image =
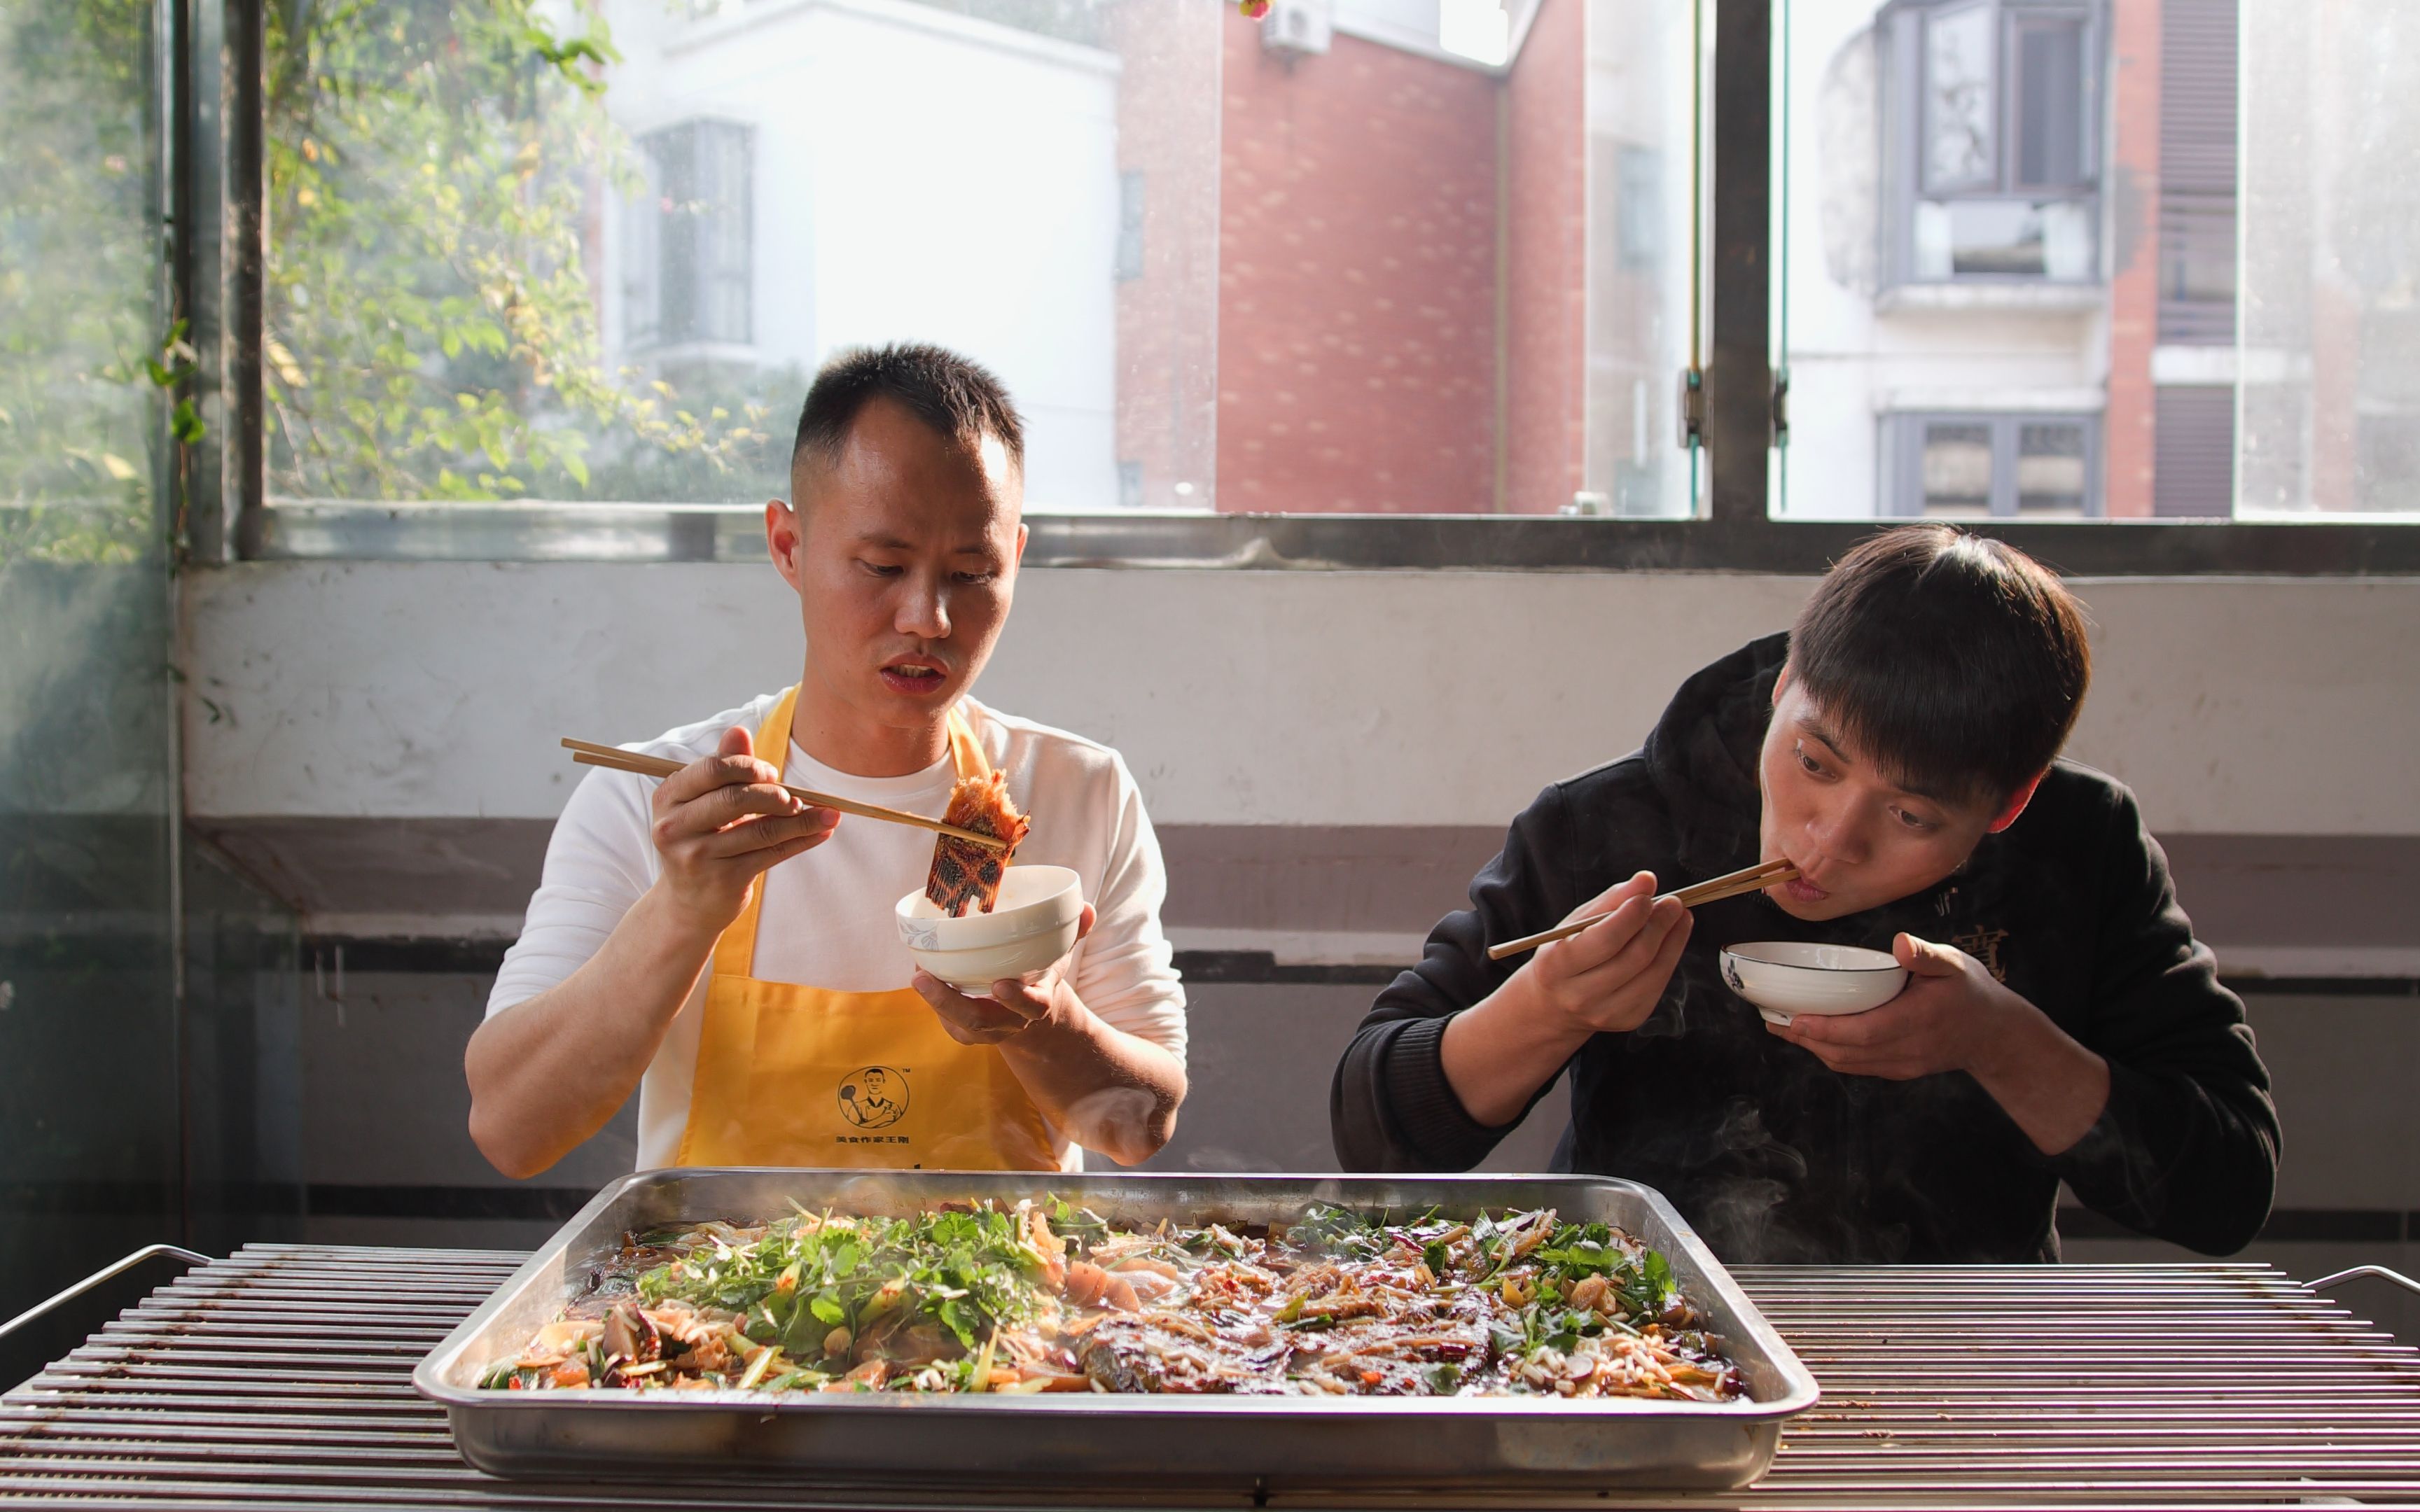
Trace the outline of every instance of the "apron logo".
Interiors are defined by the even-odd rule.
[[[885,1129],[898,1122],[906,1114],[909,1100],[909,1086],[904,1071],[879,1065],[868,1065],[852,1072],[843,1079],[837,1092],[842,1113],[854,1126],[865,1130]]]

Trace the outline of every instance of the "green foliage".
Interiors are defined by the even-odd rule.
[[[147,219],[144,67],[152,8],[141,0],[0,0],[0,563],[27,559],[83,562],[132,561],[151,547],[147,361],[173,368],[174,354],[151,352],[152,246]]]
[[[635,181],[631,147],[605,112],[603,69],[618,58],[595,0],[305,0],[270,8],[266,188],[269,238],[265,363],[271,494],[311,497],[475,500],[520,497],[716,498],[758,496],[771,448],[766,379],[723,378],[710,395],[663,376],[603,368],[589,260],[594,224]]]
[[[267,8],[264,390],[271,495],[434,501],[526,497],[703,501],[757,499],[780,488],[786,448],[774,414],[796,401],[804,375],[702,365],[677,370],[607,369],[599,335],[596,228],[638,182],[633,147],[607,112],[607,69],[619,60],[597,0],[287,0]],[[151,8],[142,0],[0,0],[0,559],[124,560],[152,549],[152,395],[165,394],[167,436],[190,447],[209,439],[189,386],[194,358],[180,323],[163,336],[153,304],[159,246],[149,217],[155,148],[144,127]],[[948,8],[1075,39],[1098,41],[1104,10],[1093,0],[929,0]]]

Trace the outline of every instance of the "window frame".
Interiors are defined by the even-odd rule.
[[[1770,478],[1785,400],[1772,363],[1774,0],[1727,0],[1714,7],[1710,107],[1703,514],[1688,519],[1521,516],[1168,515],[1032,516],[1027,566],[1136,569],[1649,571],[1812,574],[1892,520],[1810,520],[1770,517]],[[209,425],[199,442],[179,445],[171,472],[182,558],[200,564],[275,559],[703,561],[761,558],[761,507],[609,503],[465,505],[325,501],[266,501],[262,427],[262,0],[158,0],[169,19],[171,123],[163,164],[184,234],[171,249],[176,299],[191,315],[198,374],[171,397],[194,397]],[[2069,572],[2087,576],[2420,576],[2420,526],[2343,520],[1993,522],[1992,532]]]

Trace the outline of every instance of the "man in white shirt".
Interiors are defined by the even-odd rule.
[[[663,781],[598,769],[581,782],[554,830],[539,888],[466,1054],[473,1139],[500,1170],[518,1179],[547,1169],[640,1091],[639,1164],[1077,1168],[1087,1147],[1131,1165],[1165,1144],[1186,1090],[1184,998],[1157,918],[1166,878],[1134,779],[1113,749],[986,708],[968,696],[1006,622],[1022,549],[1022,422],[995,377],[939,347],[909,346],[844,354],[818,375],[801,413],[788,502],[767,504],[768,548],[800,602],[806,647],[800,682],[635,748],[688,764]],[[1078,947],[1051,970],[971,997],[912,967],[891,917],[893,901],[923,885],[933,848],[929,833],[803,805],[781,784],[939,816],[956,779],[999,769],[1033,825],[1016,860],[1073,868],[1090,900]]]

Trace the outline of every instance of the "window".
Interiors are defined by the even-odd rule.
[[[934,0],[894,4],[848,0],[469,0],[439,7],[271,8],[268,44],[268,493],[272,500],[756,502],[786,486],[786,439],[809,375],[836,350],[922,339],[957,347],[998,370],[1030,414],[1027,496],[1035,511],[1113,512],[1137,492],[1121,463],[1137,465],[1144,505],[1170,509],[1212,497],[1219,47],[1243,19],[1214,0]]]
[[[2420,147],[2420,14],[2402,5],[2358,10],[2359,23],[2317,25],[2310,8],[2276,0],[2242,0],[2239,331],[2231,377],[2238,393],[2237,475],[2238,516],[2420,520],[2420,316],[2411,293],[2420,220],[2411,166]]]
[[[1901,414],[1885,417],[1884,445],[1896,463],[1882,511],[1885,515],[1978,520],[2076,520],[2098,515],[2095,416],[2043,414]]]
[[[154,298],[161,260],[160,193],[146,157],[160,130],[148,57],[169,13],[145,6],[0,0],[0,1107],[6,1107],[8,1178],[0,1183],[0,1277],[10,1295],[42,1296],[151,1238],[178,1233],[184,1162],[211,1166],[209,1076],[185,1077],[180,1057],[213,1020],[184,1007],[175,887],[178,762],[161,671],[178,633],[152,484],[170,409],[154,377],[186,369],[188,343]],[[8,1363],[44,1337],[48,1321],[8,1338]],[[113,1091],[101,1097],[79,1068],[103,1067]]]
[[[1626,270],[1651,270],[1665,255],[1660,155],[1655,149],[1630,145],[1617,147],[1616,232],[1620,266]]]
[[[283,500],[751,501],[783,486],[781,435],[809,373],[842,347],[909,338],[943,342],[994,366],[1029,413],[1028,507],[1037,513],[1533,514],[1691,515],[1693,471],[1676,443],[1676,377],[1687,360],[1687,273],[1690,13],[1683,7],[1298,0],[1257,24],[1228,0],[476,0],[421,11],[282,11],[271,21],[270,335],[270,497]]]
[[[1883,148],[1891,214],[1887,257],[1893,282],[1927,283],[1963,279],[2089,281],[2098,277],[2098,139],[2094,123],[2096,34],[2089,12],[2076,6],[2019,0],[1906,0],[1886,12],[1878,40],[1892,98]]]
[[[2311,38],[2307,11],[2283,0],[1847,0],[1794,7],[1776,84],[1782,110],[1774,355],[1789,378],[1789,434],[1773,474],[1769,513],[1798,521],[1929,515],[1990,518],[2018,528],[2074,521],[2414,517],[2420,419],[2397,329],[2396,258],[2362,250],[2405,245],[2418,224],[2396,163],[2420,147],[2384,80],[2420,81],[2420,27],[2376,25],[2333,52]]]
[[[158,392],[152,377],[184,369],[189,347],[149,299],[157,258],[156,191],[147,181],[145,85],[139,61],[151,39],[148,13],[140,8],[0,4],[0,570],[23,558],[118,563],[149,558],[154,542],[150,396]]]
[[[1143,243],[1145,175],[1140,170],[1128,170],[1120,175],[1119,229],[1115,263],[1117,279],[1122,283],[1142,278],[1145,270]]]
[[[736,123],[699,119],[653,132],[640,140],[642,188],[629,208],[629,239],[624,250],[630,345],[635,351],[695,345],[744,346],[752,340],[752,235],[750,130]]]
[[[1289,0],[1258,25],[1227,0],[472,0],[441,8],[268,8],[261,483],[240,483],[262,551],[347,550],[458,502],[527,508],[443,520],[423,550],[543,550],[559,505],[742,505],[783,486],[783,436],[809,373],[843,347],[907,338],[945,342],[1000,370],[1030,414],[1028,501],[1042,561],[1807,567],[1866,522],[1908,508],[1977,509],[2057,542],[2062,563],[2124,571],[2137,550],[2211,571],[2265,542],[2290,563],[2403,561],[2404,545],[2174,532],[2155,548],[2067,544],[2082,520],[2402,517],[2420,464],[2395,248],[2412,240],[2397,102],[2420,72],[2407,28],[2375,26],[2351,52],[2296,37],[2288,0],[1775,0],[1772,5]],[[719,554],[749,533],[717,516],[587,513],[576,550]],[[1474,517],[1402,531],[1316,516]],[[1915,416],[1943,422],[1931,494]]]
[[[2103,50],[2115,23],[2130,47],[2147,28],[2156,47],[2157,0],[2107,0],[2107,8],[2038,0],[1888,0],[1880,6],[1803,5],[1794,15],[1779,84],[1789,115],[1776,296],[1777,363],[1789,373],[1789,437],[1774,477],[1771,513],[1793,520],[1928,515],[2029,523],[2151,516],[2190,507],[2188,495],[2150,486],[2164,387],[2180,374],[2146,341],[2164,298],[2149,257],[2131,258],[2114,279],[2099,269],[2101,184],[2113,172],[2156,183],[2164,140],[2232,127],[2232,117],[2205,100],[2145,119],[2116,114],[2114,136],[2102,131]],[[2213,21],[2197,15],[2174,28],[2194,37]]]

